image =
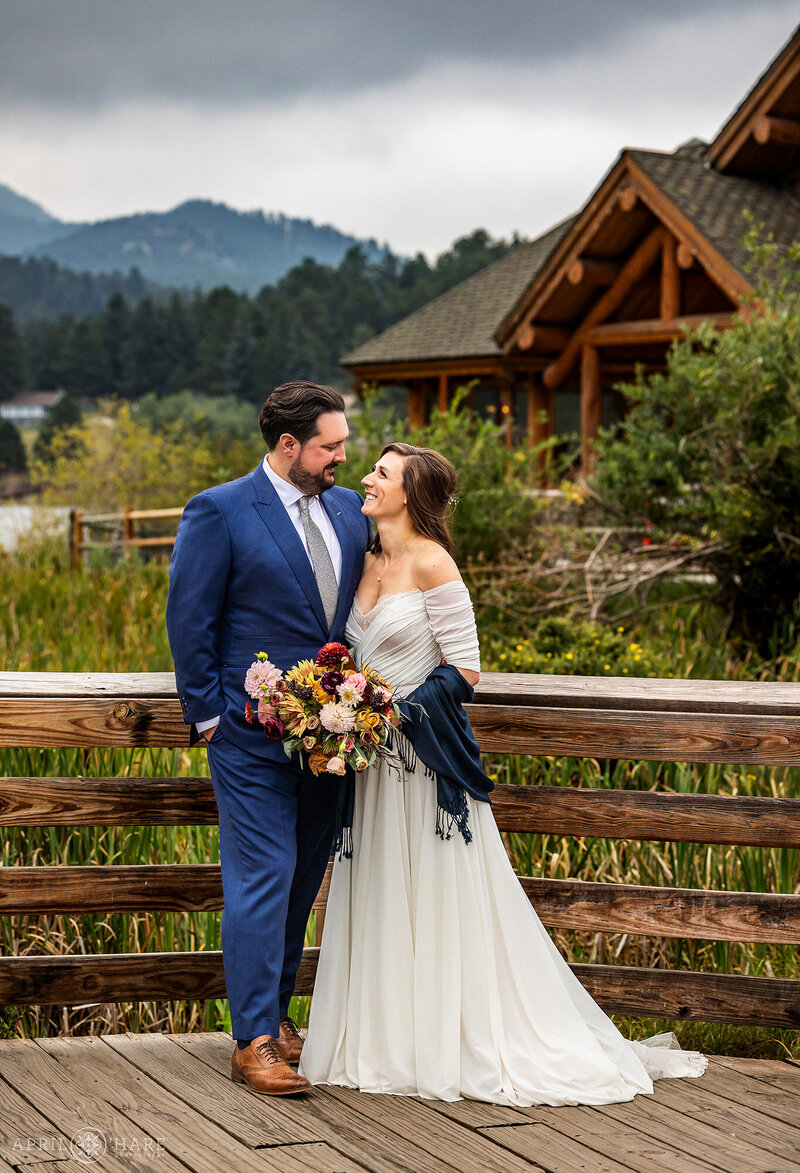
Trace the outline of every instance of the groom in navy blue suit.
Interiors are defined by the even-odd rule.
[[[167,626],[184,720],[192,725],[192,745],[204,737],[218,807],[224,906],[221,940],[235,1046],[231,1077],[265,1094],[295,1094],[310,1086],[289,1064],[298,1060],[302,1041],[288,1013],[310,909],[323,877],[332,842],[337,786],[334,777],[313,775],[245,719],[244,675],[260,650],[284,671],[301,659],[313,659],[324,642],[344,640],[344,629],[372,533],[358,493],[335,486],[336,467],[344,461],[348,432],[342,396],[332,388],[299,381],[277,388],[266,400],[259,421],[269,453],[249,476],[204,490],[188,502],[181,519],[170,568]]]

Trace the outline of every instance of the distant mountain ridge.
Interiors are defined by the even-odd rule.
[[[371,263],[382,258],[388,250],[375,242],[348,235],[329,225],[318,225],[310,220],[259,211],[243,212],[209,200],[192,199],[165,213],[149,212],[85,224],[68,224],[51,216],[37,204],[0,184],[0,252],[15,256],[47,257],[72,270],[100,273],[126,273],[135,266],[146,280],[170,287],[210,289],[221,284],[253,294],[266,284],[272,284],[308,256],[322,264],[338,265],[350,247],[360,246]]]

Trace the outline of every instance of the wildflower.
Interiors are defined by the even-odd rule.
[[[320,714],[320,720],[324,728],[333,733],[344,733],[354,729],[355,717],[353,710],[347,706],[336,702],[328,702],[322,708]]]
[[[354,707],[362,700],[361,695],[355,687],[351,683],[351,679],[346,679],[338,687],[336,691],[340,702],[350,707]]]
[[[573,659],[573,653],[571,652],[567,652],[565,657],[568,661]]]
[[[607,663],[607,664],[604,665],[604,670],[608,671],[609,670],[610,670],[611,665]]]

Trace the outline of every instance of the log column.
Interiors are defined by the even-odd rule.
[[[528,442],[531,447],[536,447],[552,437],[554,430],[554,394],[542,384],[541,379],[534,374],[529,374],[527,382],[527,420]],[[538,483],[542,488],[546,481],[546,452],[540,452],[538,459],[540,472]]]
[[[420,379],[416,379],[409,385],[408,412],[408,418],[410,427],[420,427],[424,426],[425,420],[425,389],[424,381]]]
[[[588,472],[592,465],[594,453],[594,441],[602,424],[602,388],[599,350],[595,347],[585,343],[581,349],[581,374],[580,397],[581,435],[582,465],[584,472]]]
[[[438,383],[437,406],[439,411],[446,413],[449,407],[448,386],[449,381],[446,372],[439,375]]]
[[[667,234],[664,239],[662,250],[662,263],[660,297],[660,317],[662,321],[670,321],[680,316],[681,306],[681,285],[680,272],[677,256],[677,247],[675,239]]]

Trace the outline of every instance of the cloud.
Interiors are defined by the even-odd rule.
[[[56,215],[76,219],[116,215],[148,208],[163,209],[197,195],[247,209],[257,207],[305,216],[390,243],[396,251],[437,253],[458,236],[482,225],[495,234],[536,234],[582,205],[624,145],[670,150],[690,136],[711,137],[791,31],[796,6],[785,0],[769,6],[774,19],[765,22],[763,5],[752,4],[731,22],[730,6],[696,5],[681,17],[657,18],[649,5],[636,6],[651,19],[623,26],[602,50],[584,36],[582,45],[529,60],[517,48],[502,60],[490,54],[430,54],[404,73],[335,86],[324,100],[312,87],[278,95],[253,94],[237,102],[163,96],[152,91],[106,104],[89,113],[77,106],[31,108],[21,101],[0,105],[0,180],[45,203]],[[516,0],[496,0],[500,37],[509,11],[522,9]],[[453,6],[433,0],[424,6],[434,12]],[[171,0],[167,8],[183,8],[182,0]],[[350,14],[365,5],[343,4]]]
[[[392,0],[225,0],[36,0],[0,0],[0,102],[86,111],[124,102],[157,100],[222,105],[354,92],[413,76],[439,64],[458,61],[468,68],[482,62],[532,67],[584,49],[599,54],[634,22],[639,30],[660,24],[665,6],[656,0],[568,0]],[[734,22],[739,14],[758,9],[764,16],[775,8],[774,0],[670,0],[669,17],[716,14]]]

